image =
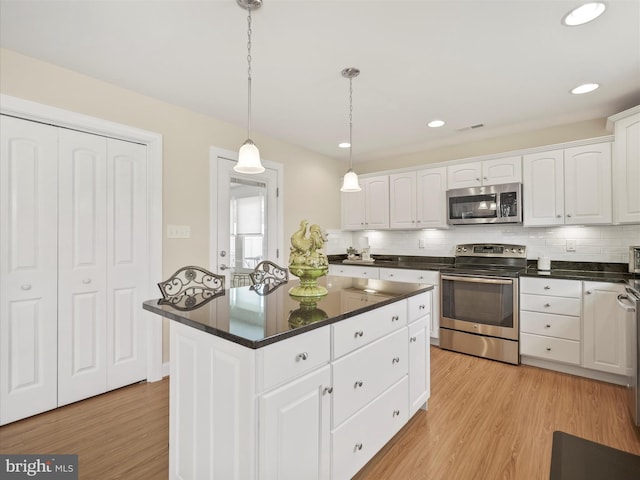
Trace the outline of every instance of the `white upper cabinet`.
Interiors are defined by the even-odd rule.
[[[515,156],[463,164],[454,165],[447,167],[448,189],[500,184],[509,183],[518,183],[522,181],[522,156]]]
[[[523,188],[524,226],[543,226],[581,224],[604,224],[611,223],[611,165],[610,142],[526,155],[523,158]]]
[[[613,207],[614,223],[640,223],[640,105],[610,118],[614,123],[615,140],[613,146],[613,181],[616,188],[613,193]]]
[[[447,173],[446,166],[390,175],[389,180],[390,199],[389,224],[390,229],[407,229],[440,228],[447,227],[445,198]]]
[[[342,228],[346,230],[383,229],[389,228],[389,175],[372,177],[360,178],[360,184],[362,188],[361,192],[346,193],[342,193]]]

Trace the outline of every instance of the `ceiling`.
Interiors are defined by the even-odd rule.
[[[562,26],[561,18],[581,0],[426,0],[400,1],[264,0],[263,6],[252,14],[252,129],[256,131],[334,158],[348,160],[348,151],[336,146],[349,138],[349,81],[340,75],[344,67],[358,67],[362,73],[353,80],[353,163],[416,152],[453,144],[607,116],[640,103],[640,0],[609,0],[606,12],[592,23],[577,27]],[[247,13],[232,0],[61,1],[0,0],[0,46],[244,127],[247,123]],[[570,95],[569,89],[586,82],[600,83],[601,88],[584,96]],[[446,121],[446,126],[433,130],[425,125],[436,118]]]

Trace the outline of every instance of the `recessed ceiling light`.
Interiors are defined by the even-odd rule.
[[[434,120],[428,123],[428,125],[429,127],[434,128],[442,127],[444,124],[445,126],[445,122],[441,120]]]
[[[352,145],[348,142],[342,142],[337,146],[340,148],[348,148]]]
[[[563,17],[562,22],[564,25],[571,26],[578,26],[589,22],[600,16],[604,11],[606,7],[604,3],[600,2],[593,2],[584,4],[572,10]]]
[[[576,87],[571,90],[571,93],[576,95],[589,93],[599,88],[599,85],[594,83],[586,83],[588,84],[583,84]]]

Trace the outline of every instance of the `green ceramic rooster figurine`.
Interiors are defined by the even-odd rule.
[[[291,236],[291,244],[289,264],[289,271],[294,275],[300,278],[300,285],[292,288],[289,293],[294,296],[305,297],[314,296],[316,297],[325,295],[328,291],[323,287],[317,285],[317,279],[327,274],[328,270],[328,260],[326,255],[322,251],[324,244],[324,240],[321,229],[318,225],[311,225],[307,233],[307,229],[309,222],[303,219],[300,223],[300,228]]]

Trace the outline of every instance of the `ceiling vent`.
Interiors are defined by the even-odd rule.
[[[460,132],[462,132],[480,128],[484,127],[484,124],[480,124],[477,124],[459,129],[457,130]]]

